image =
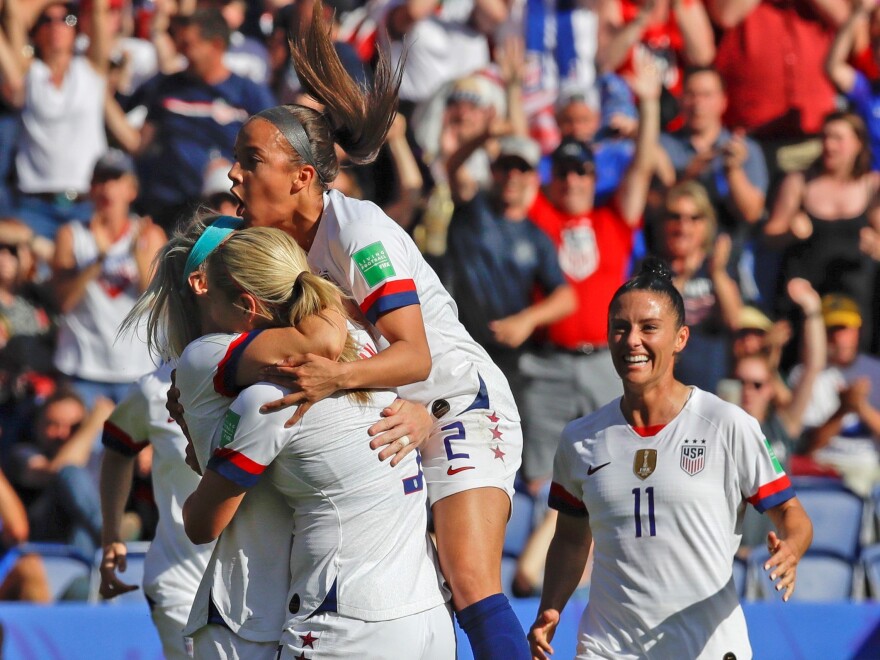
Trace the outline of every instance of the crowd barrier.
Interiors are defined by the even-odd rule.
[[[65,604],[43,606],[1,604],[2,660],[162,660],[161,646],[151,623],[146,605],[111,606],[107,605]],[[880,658],[880,603],[853,604],[763,603],[745,603],[744,607],[756,660],[836,660]],[[584,606],[584,601],[572,601],[564,612],[554,644],[556,658],[573,658],[578,619]],[[533,621],[538,604],[534,598],[513,602],[517,615],[526,627]],[[472,660],[467,642],[459,631],[459,660]]]

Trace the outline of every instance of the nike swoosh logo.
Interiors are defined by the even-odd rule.
[[[588,467],[587,475],[592,475],[596,472],[610,464],[610,461],[603,464],[593,467],[592,465]]]
[[[452,476],[458,473],[466,470],[475,469],[475,466],[467,466],[454,469],[450,467],[447,470],[447,475]]]

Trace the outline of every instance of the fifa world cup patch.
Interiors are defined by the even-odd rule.
[[[640,449],[635,452],[633,467],[633,471],[636,476],[644,481],[655,471],[657,462],[657,449]]]
[[[221,432],[220,447],[223,447],[231,443],[235,437],[235,432],[240,421],[240,415],[231,410],[228,410],[225,416]]]
[[[686,439],[681,447],[680,462],[680,468],[692,477],[704,469],[706,452],[705,439],[701,440],[694,439],[690,441]]]
[[[397,275],[386,250],[381,242],[378,241],[354,253],[352,257],[359,270],[370,288],[374,287],[385,280]]]

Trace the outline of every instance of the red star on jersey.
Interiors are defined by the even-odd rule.
[[[495,448],[491,448],[495,455],[494,458],[497,459],[503,459],[505,455],[505,454],[501,449],[500,451],[500,446],[496,446]]]
[[[492,423],[496,423],[500,420],[499,419],[495,414],[493,410],[492,414],[486,416]]]
[[[310,631],[305,635],[299,635],[302,641],[303,646],[306,646],[310,648],[314,648],[314,642],[318,640],[318,637],[313,636]]]
[[[498,430],[500,426],[496,425],[495,427],[491,429],[492,436],[492,440],[501,440],[503,435],[501,431]]]

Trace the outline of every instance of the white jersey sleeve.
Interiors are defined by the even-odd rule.
[[[134,456],[146,447],[149,443],[149,403],[142,388],[136,383],[129,389],[125,398],[116,405],[110,416],[105,422],[103,429],[102,443],[105,447],[127,456]]]
[[[761,513],[794,497],[795,493],[790,481],[756,420],[744,412],[731,431],[733,446],[742,496]]]
[[[570,430],[572,424],[568,424],[563,432],[561,441],[558,446],[554,462],[553,475],[548,502],[550,507],[562,513],[581,518],[588,517],[588,511],[584,503],[583,484],[583,477],[579,475],[580,469],[580,459],[573,448],[579,439]]]

